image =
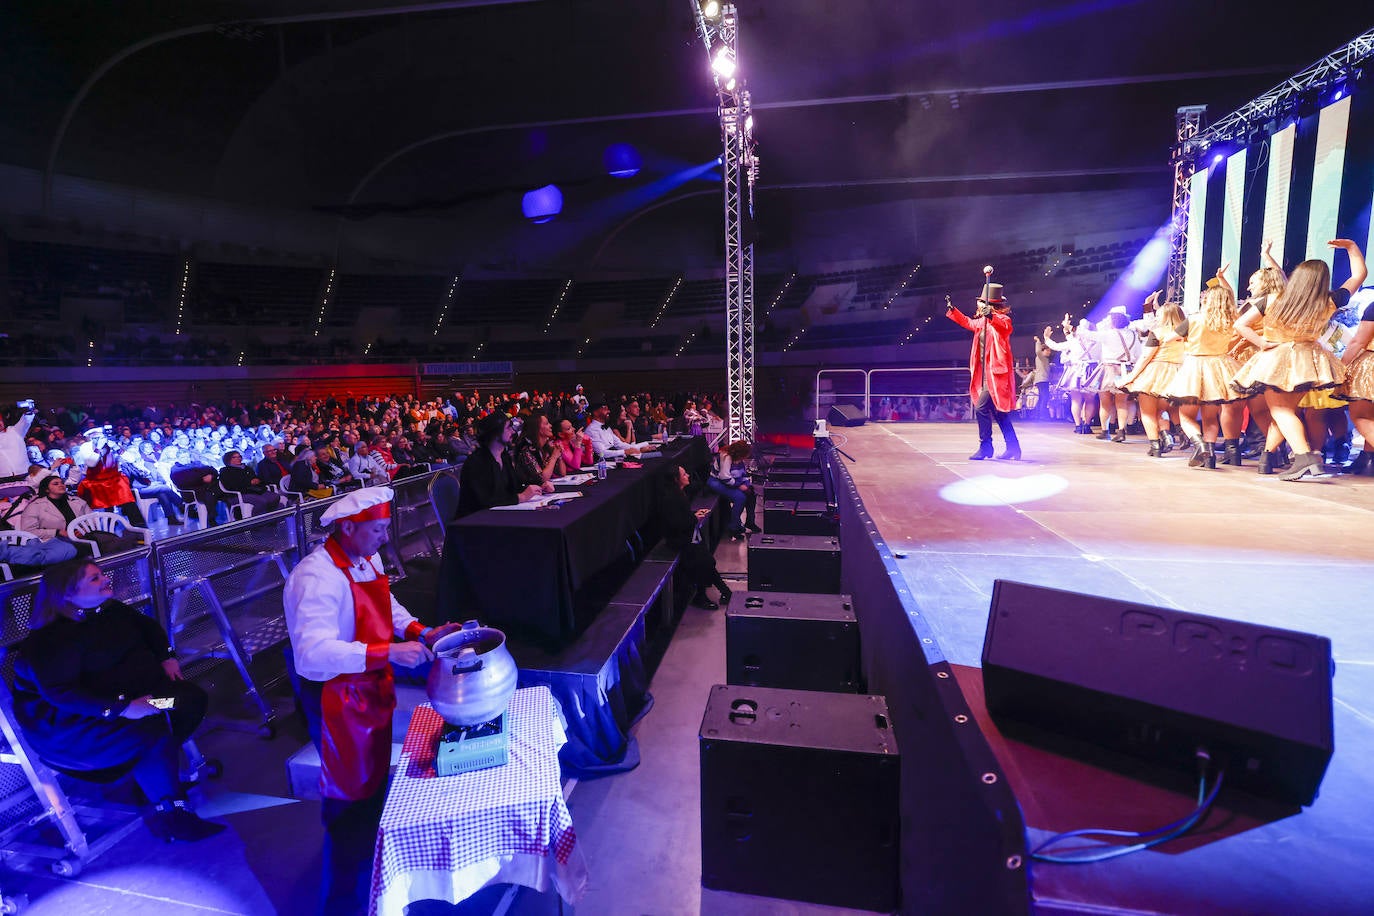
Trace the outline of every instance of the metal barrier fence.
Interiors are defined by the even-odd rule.
[[[157,540],[150,547],[93,560],[112,577],[117,599],[150,613],[164,626],[189,677],[201,674],[222,660],[233,663],[260,718],[259,731],[270,736],[274,729],[272,709],[262,695],[250,669],[255,658],[283,646],[288,640],[281,594],[290,569],[326,539],[328,532],[319,520],[324,511],[342,496],[305,503],[232,523]],[[436,475],[453,471],[446,469],[399,479],[391,484],[395,492],[390,543],[382,552],[389,574],[403,578],[405,562],[420,556],[437,555],[442,543],[439,523],[428,501],[428,487]],[[24,638],[40,579],[37,575],[0,583],[0,601],[5,617],[0,623],[0,647]]]
[[[825,419],[825,410],[836,404],[848,404],[859,407],[867,418],[874,421],[955,421],[971,419],[972,413],[968,395],[970,371],[966,366],[923,368],[838,368],[822,369],[816,373],[814,419]],[[862,377],[862,387],[850,384],[842,391],[833,386],[837,376],[853,382],[856,375]],[[830,379],[832,388],[823,392],[822,379]]]

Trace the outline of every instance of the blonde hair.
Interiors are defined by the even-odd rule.
[[[1311,323],[1324,315],[1331,308],[1330,291],[1330,272],[1326,262],[1319,260],[1308,260],[1297,265],[1288,279],[1287,284],[1267,310],[1266,317],[1283,326],[1296,327]]]
[[[1283,291],[1287,283],[1287,279],[1282,271],[1270,266],[1265,266],[1255,271],[1250,278],[1250,283],[1255,284],[1258,280],[1257,295],[1264,296],[1275,295]]]
[[[1199,316],[1200,321],[1205,329],[1213,331],[1223,331],[1230,330],[1238,317],[1236,300],[1234,294],[1229,288],[1221,285],[1208,289],[1204,295]]]
[[[1169,302],[1160,307],[1156,313],[1156,327],[1163,329],[1172,329],[1183,323],[1185,317],[1181,308],[1177,303]]]

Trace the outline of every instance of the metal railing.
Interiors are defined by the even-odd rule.
[[[151,546],[94,561],[113,578],[116,598],[153,614],[164,626],[180,659],[192,677],[223,660],[233,663],[260,717],[259,731],[270,736],[275,716],[250,670],[254,658],[285,645],[288,638],[282,604],[282,590],[291,569],[328,536],[318,519],[341,496],[304,503],[247,519],[154,541]],[[442,543],[439,522],[428,502],[428,484],[446,469],[402,478],[391,483],[395,493],[390,542],[382,553],[393,578],[404,578],[404,562],[426,555],[436,555]],[[0,606],[4,609],[0,645],[18,640],[26,629],[41,576],[35,575],[0,583]]]
[[[970,370],[965,366],[923,368],[881,368],[867,369],[852,367],[822,369],[816,373],[815,384],[814,420],[824,419],[823,409],[838,403],[848,403],[861,408],[868,419],[878,421],[967,420],[973,417],[968,395]],[[833,386],[833,376],[862,375],[862,389],[838,391]],[[822,379],[832,376],[832,388],[827,392],[822,391]]]

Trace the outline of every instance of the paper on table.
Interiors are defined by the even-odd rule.
[[[579,486],[593,479],[594,473],[584,473],[582,474],[572,474],[560,477],[553,478],[549,481],[556,485],[568,485]]]
[[[544,494],[534,497],[528,501],[511,505],[493,506],[493,510],[522,511],[530,511],[540,509],[582,496],[582,492],[563,492],[565,493]]]

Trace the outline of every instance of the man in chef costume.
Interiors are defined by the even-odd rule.
[[[369,487],[353,492],[328,507],[319,521],[333,530],[325,542],[298,564],[286,580],[284,606],[303,709],[321,761],[320,786],[326,841],[321,913],[363,912],[367,908],[373,847],[385,797],[392,740],[392,717],[396,702],[392,664],[413,668],[432,659],[431,645],[460,624],[431,628],[418,621],[391,593],[378,551],[388,538],[393,490],[387,487]]]

